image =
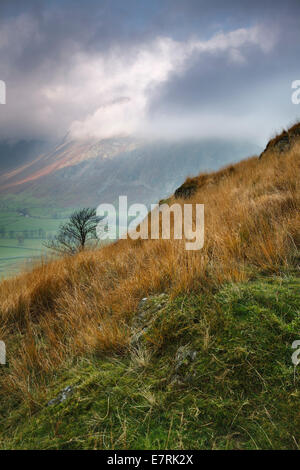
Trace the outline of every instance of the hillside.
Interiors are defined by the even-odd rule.
[[[253,155],[259,151],[258,147],[249,143],[222,140],[216,141],[207,139],[172,142],[158,141],[154,143],[131,138],[106,139],[98,142],[92,141],[71,141],[67,137],[52,150],[43,153],[10,171],[0,174],[0,199],[25,201],[32,197],[35,205],[39,199],[41,204],[59,208],[85,206],[97,206],[103,202],[114,203],[120,194],[128,195],[129,201],[149,204],[169,195],[189,175],[199,171],[213,170],[222,165],[236,161],[244,154]],[[32,207],[29,201],[28,208]]]
[[[81,141],[73,141],[67,137],[51,150],[35,155],[32,145],[32,159],[26,155],[26,145],[22,151],[21,142],[8,153],[7,146],[0,144],[0,159],[8,159],[14,167],[0,173],[0,276],[7,277],[21,269],[29,261],[46,254],[43,243],[54,236],[63,220],[67,216],[76,208],[83,206],[97,206],[101,203],[115,203],[120,195],[127,195],[129,202],[150,204],[168,196],[186,177],[200,171],[216,169],[222,165],[236,161],[242,156],[257,153],[258,147],[249,143],[226,140],[213,141],[208,139],[171,142],[164,141],[149,142],[131,138],[115,138],[98,141],[89,140]],[[20,235],[25,241],[25,246],[19,246]],[[25,160],[20,164],[21,154]],[[26,218],[22,216],[26,211]]]
[[[103,248],[38,266],[31,271],[0,284],[0,338],[6,342],[9,365],[0,371],[1,448],[112,449],[300,449],[299,392],[299,370],[291,364],[292,342],[300,337],[300,284],[299,273],[300,223],[299,219],[300,197],[299,185],[300,141],[296,141],[282,152],[273,147],[260,158],[254,157],[215,172],[188,179],[166,202],[205,203],[205,244],[201,251],[185,251],[185,240],[122,240]]]

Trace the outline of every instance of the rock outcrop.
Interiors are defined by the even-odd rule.
[[[300,123],[297,123],[289,129],[282,131],[282,133],[278,135],[269,141],[265,149],[261,154],[259,158],[261,158],[270,152],[275,152],[279,154],[287,151],[291,149],[295,142],[299,140],[300,142]]]
[[[194,195],[197,190],[198,186],[197,178],[189,178],[178,188],[177,188],[174,194],[176,199],[180,198],[187,199]]]
[[[199,189],[205,186],[217,184],[224,179],[228,177],[235,171],[234,166],[231,165],[218,171],[213,173],[203,173],[193,178],[187,178],[185,182],[175,191],[174,195],[176,199],[188,199],[192,197],[197,191]]]

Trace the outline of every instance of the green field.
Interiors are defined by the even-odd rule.
[[[19,198],[14,196],[9,198],[5,197],[0,199],[0,279],[5,278],[17,273],[23,268],[31,264],[39,259],[46,254],[47,250],[44,246],[44,243],[55,235],[60,225],[65,222],[72,211],[71,209],[52,207],[50,202],[46,200],[39,200],[31,198]]]
[[[0,239],[0,278],[9,276],[18,272],[24,266],[28,265],[32,262],[40,258],[42,254],[45,254],[47,250],[43,245],[43,240],[32,240],[28,239],[24,240],[24,244],[22,246],[18,246],[18,240],[14,239]]]
[[[34,198],[29,195],[22,194],[23,197],[14,195],[0,197],[0,280],[16,274],[21,270],[29,266],[47,254],[47,250],[43,244],[53,238],[62,224],[67,222],[71,213],[79,208],[66,208],[54,206],[51,200],[43,198],[39,199]],[[120,226],[120,231],[126,230],[126,227]],[[117,219],[119,216],[118,211],[116,211]],[[129,217],[129,222],[133,219]]]

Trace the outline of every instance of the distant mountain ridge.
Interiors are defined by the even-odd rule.
[[[121,140],[107,140],[95,143],[85,142],[76,142],[64,140],[60,143],[51,151],[46,153],[42,153],[14,169],[5,173],[0,176],[0,181],[3,182],[2,190],[31,182],[66,167],[73,166],[91,158],[101,158],[99,159],[111,158],[123,151],[131,148],[135,148],[135,144],[127,139]]]
[[[120,195],[127,195],[130,202],[139,202],[149,204],[172,193],[186,177],[196,172],[216,169],[223,165],[237,161],[244,155],[251,155],[260,151],[259,147],[250,143],[207,139],[175,142],[159,141],[151,142],[127,137],[101,140],[97,142],[85,141],[71,141],[66,139],[49,152],[43,153],[12,170],[0,175],[0,194],[21,194],[25,192],[37,198],[45,197],[50,198],[59,206],[70,207],[88,205],[96,206],[102,202],[114,203]]]
[[[0,180],[2,174],[7,173],[27,163],[37,157],[42,153],[49,150],[51,144],[47,142],[40,140],[35,140],[33,139],[29,140],[21,139],[23,140],[5,139],[0,141]]]

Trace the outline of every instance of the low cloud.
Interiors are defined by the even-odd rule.
[[[7,84],[7,105],[0,107],[0,138],[30,138],[59,139],[67,134],[74,139],[99,139],[129,134],[152,138],[176,138],[229,135],[253,138],[261,143],[269,137],[270,129],[274,130],[296,116],[297,110],[290,102],[290,83],[297,78],[299,48],[295,40],[298,36],[297,2],[290,2],[291,8],[273,9],[263,9],[260,2],[252,2],[251,8],[240,8],[240,2],[228,2],[224,10],[223,2],[215,1],[223,16],[219,17],[215,8],[196,1],[179,2],[165,0],[161,6],[147,4],[147,11],[138,8],[139,2],[129,0],[125,12],[122,2],[99,2],[88,0],[90,9],[75,0],[60,2],[29,1],[21,7],[19,2],[11,1],[0,4],[0,11],[6,6],[0,24],[0,47],[1,79]]]
[[[125,51],[116,50],[107,58],[100,57],[91,61],[90,57],[81,58],[82,62],[78,66],[81,81],[87,85],[80,94],[93,103],[98,103],[105,98],[111,99],[111,104],[101,104],[83,119],[74,121],[70,127],[70,133],[75,138],[107,138],[119,134],[144,133],[152,128],[148,112],[153,94],[161,87],[166,86],[168,81],[173,75],[182,76],[187,73],[191,63],[203,56],[209,60],[209,56],[221,54],[233,67],[243,65],[247,62],[247,52],[243,49],[251,47],[257,48],[264,54],[268,53],[274,45],[276,38],[272,35],[266,33],[263,28],[257,26],[247,29],[240,29],[227,33],[220,33],[205,41],[201,41],[196,38],[183,42],[179,42],[167,37],[159,37],[149,44],[130,50],[128,56]],[[119,95],[128,97],[125,99],[119,99]],[[57,96],[65,93],[61,89]],[[159,129],[153,129],[156,135]],[[167,120],[172,121],[170,115]]]

